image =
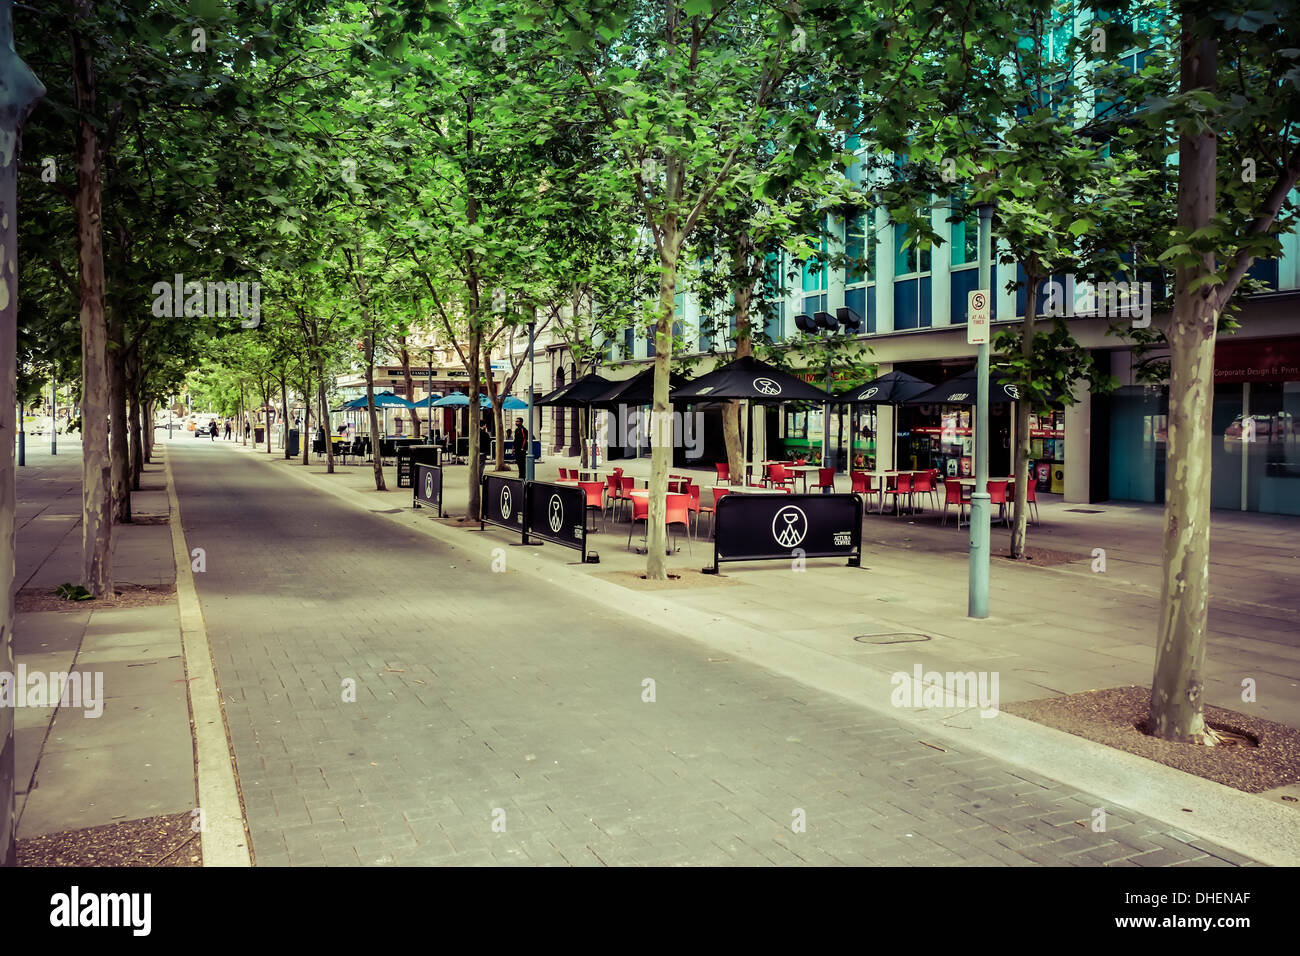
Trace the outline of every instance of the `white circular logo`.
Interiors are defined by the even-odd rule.
[[[548,523],[553,533],[558,533],[563,524],[564,512],[563,503],[558,495],[552,495],[549,501],[548,508]]]
[[[776,395],[781,393],[782,389],[779,383],[769,378],[762,377],[754,380],[753,385],[757,392],[766,395]]]
[[[785,548],[793,548],[799,545],[804,539],[808,530],[808,522],[805,514],[799,507],[789,506],[779,511],[773,520],[772,527],[774,538],[779,545]]]
[[[510,518],[512,511],[512,500],[509,486],[503,486],[500,497],[500,510],[503,518]]]
[[[1020,396],[1019,395],[1018,386],[1011,384],[1003,385],[1004,392],[1013,399],[1018,400]]]
[[[426,472],[424,483],[424,496],[427,500],[432,498],[433,485],[432,472]]]
[[[879,391],[878,387],[873,386],[864,393],[863,398],[869,398],[874,397]]]

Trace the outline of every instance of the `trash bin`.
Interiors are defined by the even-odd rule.
[[[535,463],[542,461],[541,450],[541,440],[532,440],[532,454]]]
[[[254,427],[254,439],[256,444],[262,443],[265,439],[265,429],[261,426]]]
[[[287,457],[292,459],[297,457],[301,451],[300,446],[300,434],[298,429],[290,428],[288,435],[288,450]]]

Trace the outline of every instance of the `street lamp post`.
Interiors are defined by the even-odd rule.
[[[51,401],[51,456],[57,455],[57,379],[56,374],[52,374]]]
[[[990,558],[990,496],[988,492],[989,408],[989,345],[986,339],[977,346],[977,383],[975,427],[975,489],[971,497],[968,616],[978,619],[988,618]],[[979,223],[979,287],[989,294],[991,310],[991,223],[993,203],[978,203]]]
[[[824,311],[818,311],[812,316],[802,313],[795,316],[795,325],[803,332],[813,334],[824,333],[828,338],[841,330],[847,334],[856,334],[862,327],[862,318],[856,311],[848,307],[839,307],[834,315]],[[829,400],[824,404],[823,421],[823,466],[838,469],[836,446],[832,445],[829,436],[832,404]],[[831,357],[828,349],[826,371],[826,392],[832,392],[832,366]]]
[[[533,481],[535,472],[534,443],[535,359],[535,316],[529,323],[529,346],[528,357],[530,374],[529,381],[527,417],[528,424],[526,438],[526,469],[525,473],[527,481]]]

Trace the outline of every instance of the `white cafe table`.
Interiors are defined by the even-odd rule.
[[[732,494],[785,494],[789,493],[785,489],[766,487],[762,487],[723,485],[714,485],[713,489],[715,493],[720,490]]]

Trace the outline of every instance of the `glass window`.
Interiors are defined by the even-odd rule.
[[[867,238],[866,225],[869,214],[864,213],[850,219],[846,227],[846,242],[845,251],[848,262],[846,268],[846,283],[851,284],[866,281],[872,281],[874,277],[873,261]]]
[[[979,216],[976,210],[970,209],[964,219],[951,223],[952,230],[950,239],[951,257],[951,266],[958,266],[978,263]]]
[[[894,228],[895,244],[895,275],[899,276],[920,273],[926,273],[930,271],[930,249],[917,249],[917,239],[913,236],[911,243],[905,246],[908,240],[908,229],[902,224],[896,224]]]

